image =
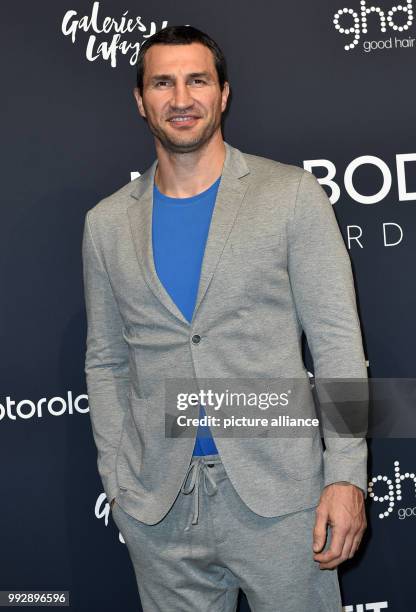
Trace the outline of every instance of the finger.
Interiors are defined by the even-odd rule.
[[[338,566],[346,560],[347,560],[353,544],[353,535],[347,535],[341,554],[333,560],[326,563],[320,563],[320,569],[333,569]]]
[[[352,548],[354,542],[354,538],[353,534],[349,533],[346,538],[345,541],[342,551],[341,556],[342,562],[349,558]]]
[[[329,549],[327,551],[314,555],[314,560],[324,563],[331,562],[341,556],[342,552],[348,532],[346,530],[339,527],[333,527],[331,530],[331,541]]]
[[[326,542],[327,534],[327,513],[323,511],[317,510],[315,523],[313,531],[313,551],[317,552],[321,551],[324,547]]]
[[[356,531],[357,530],[347,532],[344,545],[340,557],[335,561],[325,565],[325,563],[320,566],[323,569],[330,569],[343,562],[348,559],[352,558],[358,548],[366,527],[365,526]]]
[[[351,550],[348,559],[352,558],[356,553],[361,543],[362,538],[363,534],[363,531],[361,531],[353,538],[353,542]]]

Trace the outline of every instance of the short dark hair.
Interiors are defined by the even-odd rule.
[[[213,55],[219,83],[222,92],[225,81],[228,81],[226,61],[222,51],[218,45],[210,36],[196,28],[189,26],[178,25],[180,26],[169,26],[160,30],[145,41],[142,45],[139,52],[136,64],[137,68],[136,85],[142,95],[143,89],[144,61],[144,57],[149,48],[155,44],[178,45],[190,44],[196,42],[203,44],[211,50]]]

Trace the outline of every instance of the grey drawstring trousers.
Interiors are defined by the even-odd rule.
[[[307,509],[276,517],[263,517],[250,510],[238,495],[228,477],[218,454],[193,457],[182,486],[170,510],[161,521],[153,525],[142,523],[130,515],[115,501],[112,512],[113,519],[124,539],[134,568],[143,612],[236,612],[239,587],[244,591],[252,612],[341,612],[342,608],[337,570],[320,570],[318,563],[313,560],[312,540],[316,506]]]

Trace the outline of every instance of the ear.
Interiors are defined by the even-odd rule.
[[[221,108],[222,112],[226,109],[228,97],[230,92],[230,89],[228,81],[226,81],[225,80],[223,89],[221,94],[222,96]]]
[[[136,102],[140,115],[144,118],[146,118],[146,115],[143,104],[142,97],[138,88],[134,86],[133,92]]]

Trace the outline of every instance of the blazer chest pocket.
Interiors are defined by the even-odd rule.
[[[244,296],[246,301],[255,301],[266,295],[277,291],[280,271],[286,267],[286,254],[283,250],[283,242],[280,235],[276,233],[264,235],[260,238],[254,236],[244,241],[239,237],[237,242],[231,243],[231,261],[229,273],[240,278],[240,282],[244,285]]]
[[[265,252],[272,254],[276,252],[280,244],[281,239],[279,235],[274,234],[272,235],[268,234],[257,238],[253,236],[244,238],[242,237],[231,242],[231,251],[236,255],[246,257],[254,256],[258,253],[261,254]]]
[[[214,286],[222,297],[224,305],[230,308],[239,307],[243,304],[257,301],[260,295],[264,295],[264,291],[269,292],[275,292],[278,283],[279,269],[286,267],[284,247],[281,235],[277,232],[261,236],[257,233],[249,236],[246,230],[229,239],[221,258],[214,280]]]

